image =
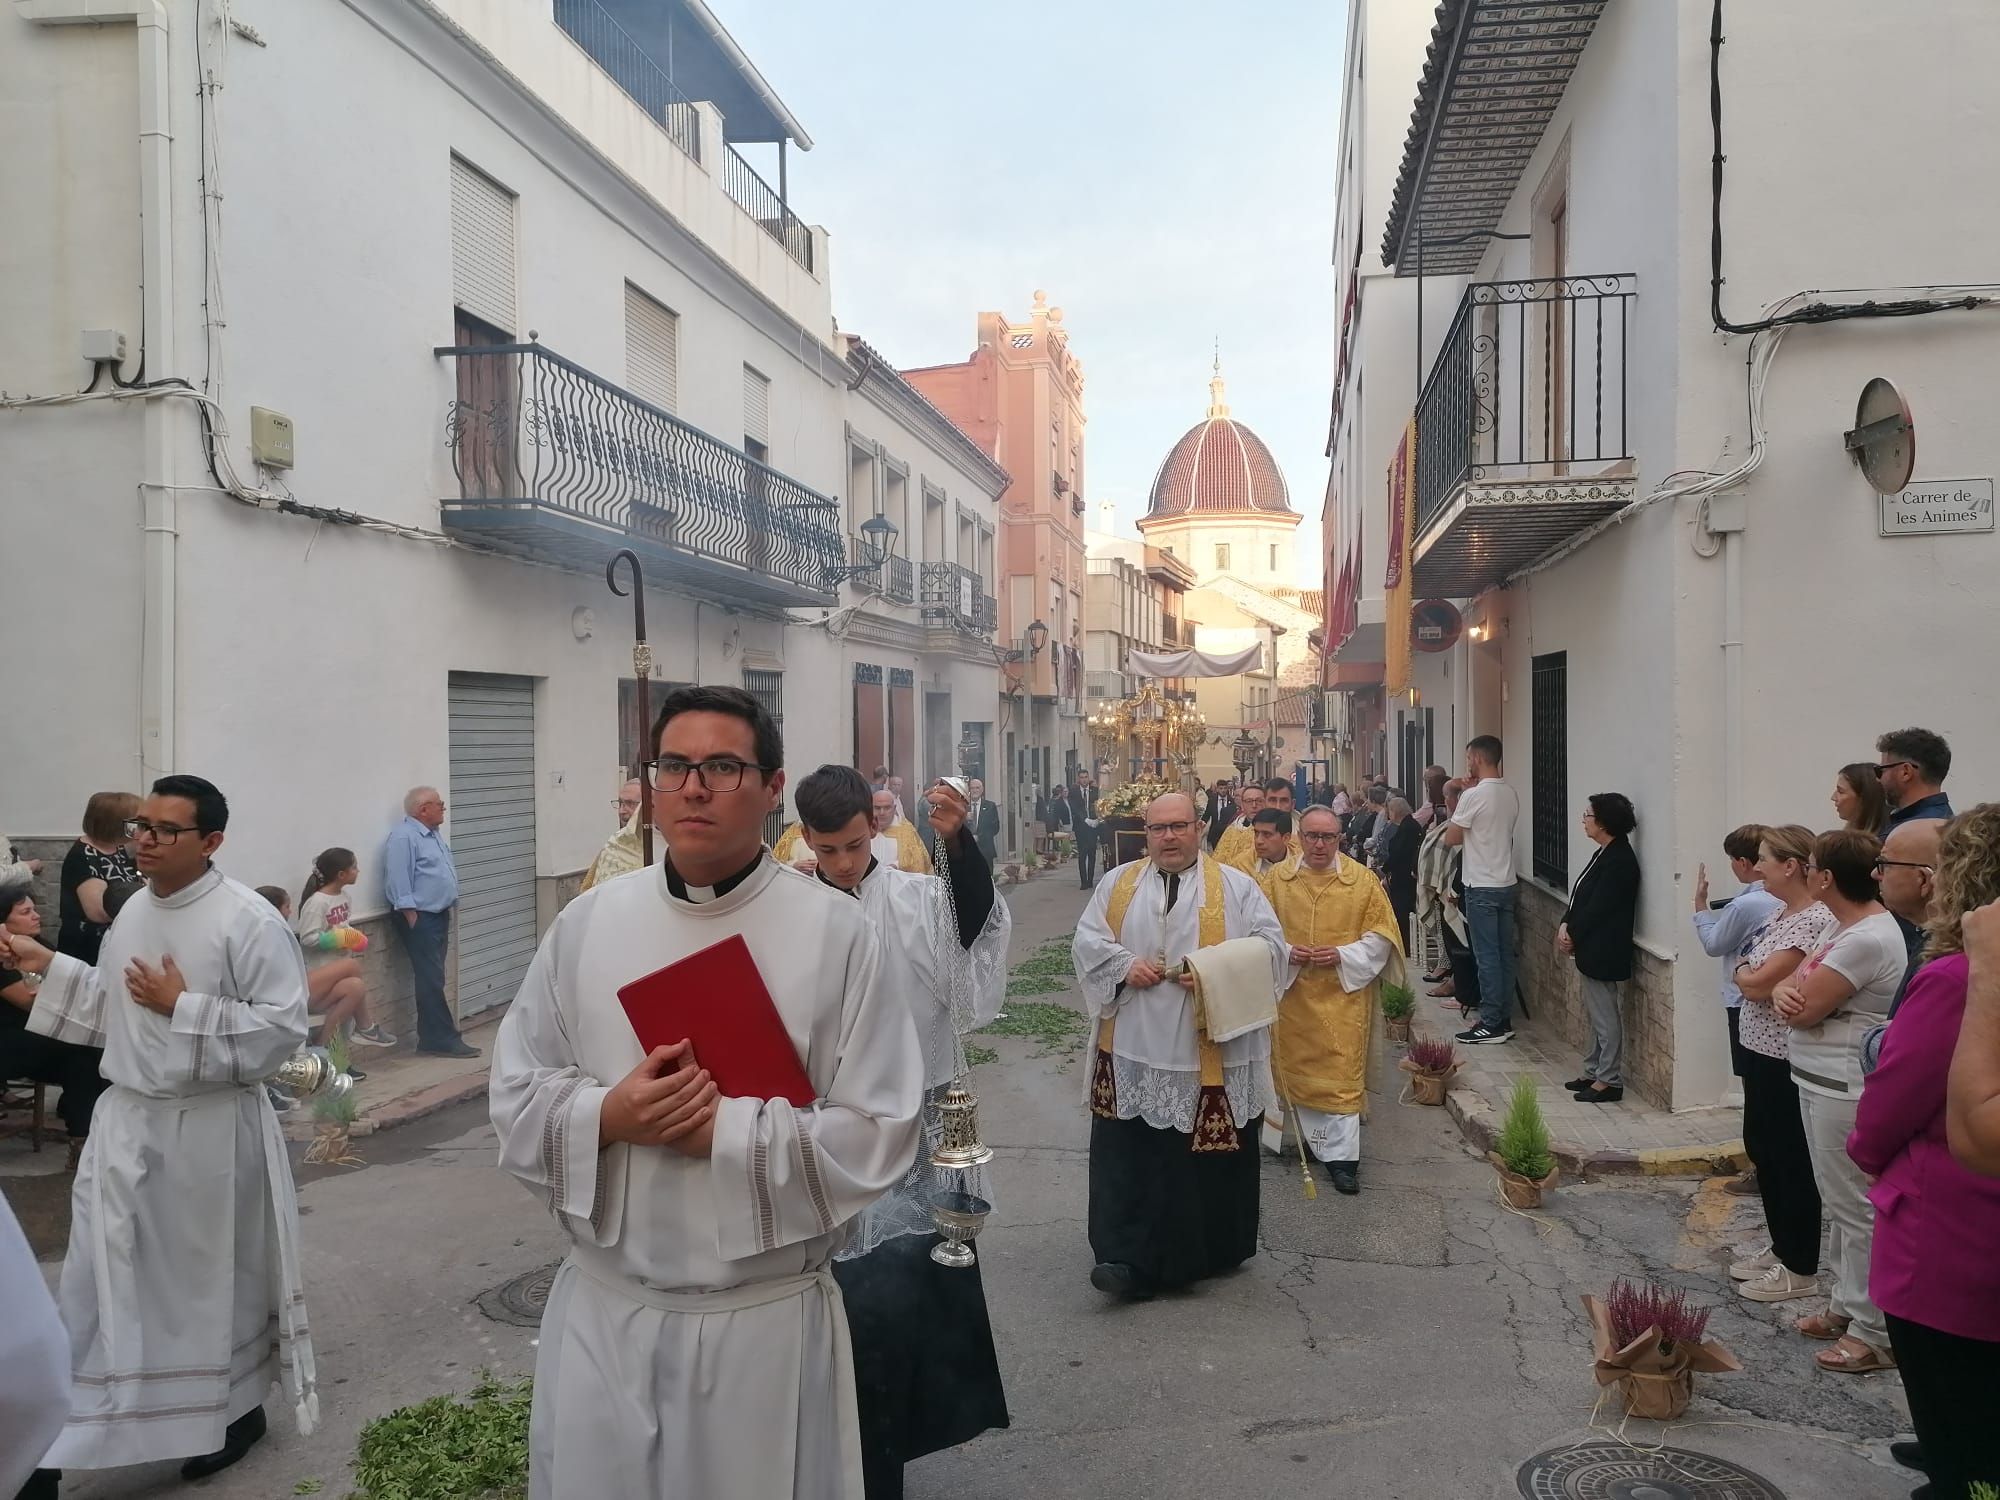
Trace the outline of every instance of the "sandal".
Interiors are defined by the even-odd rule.
[[[1894,1369],[1896,1362],[1891,1352],[1865,1343],[1845,1334],[1833,1348],[1820,1351],[1814,1359],[1821,1368],[1834,1372],[1860,1374]]]
[[[1800,1317],[1794,1321],[1794,1327],[1796,1331],[1809,1338],[1817,1340],[1834,1341],[1846,1336],[1851,1319],[1832,1315],[1829,1311]]]

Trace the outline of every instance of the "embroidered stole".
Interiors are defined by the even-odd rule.
[[[1227,1099],[1220,1047],[1208,1037],[1205,1018],[1197,1000],[1196,1020],[1200,1076],[1200,1092],[1190,1147],[1195,1153],[1238,1150],[1238,1134]],[[1093,1115],[1116,1120],[1117,1107],[1113,1058],[1115,1015],[1102,1017],[1098,1026],[1090,1096]],[[1212,857],[1202,862],[1204,881],[1198,921],[1198,947],[1212,947],[1226,940],[1225,882],[1218,862]],[[1141,879],[1155,867],[1149,858],[1126,865],[1114,883],[1108,900],[1107,921],[1114,939],[1122,943],[1122,926]],[[1169,913],[1162,911],[1163,932]]]

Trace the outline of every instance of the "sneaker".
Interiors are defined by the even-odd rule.
[[[1730,1195],[1742,1197],[1757,1197],[1761,1193],[1756,1170],[1753,1168],[1728,1181],[1724,1186],[1724,1191]]]
[[[1739,1282],[1753,1281],[1768,1274],[1779,1262],[1771,1248],[1767,1248],[1732,1262],[1728,1268],[1728,1276]]]
[[[364,1081],[368,1076],[366,1072],[359,1068],[350,1064],[346,1071],[346,1075],[352,1082],[357,1083]]]
[[[1777,1302],[1820,1295],[1820,1286],[1816,1276],[1799,1276],[1779,1262],[1761,1276],[1743,1283],[1738,1288],[1739,1293],[1747,1299],[1762,1302]]]
[[[289,1094],[280,1089],[267,1085],[266,1089],[267,1097],[275,1113],[282,1117],[292,1112],[296,1106],[296,1100]]]
[[[1514,1040],[1514,1033],[1511,1027],[1496,1029],[1489,1028],[1483,1023],[1477,1023],[1468,1030],[1456,1034],[1456,1041],[1470,1045],[1505,1044]]]
[[[351,1042],[364,1046],[380,1048],[391,1048],[397,1045],[397,1038],[377,1024],[366,1028],[355,1028],[350,1035]]]

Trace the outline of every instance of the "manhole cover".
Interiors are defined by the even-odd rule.
[[[1672,1448],[1642,1452],[1618,1443],[1596,1443],[1551,1450],[1531,1459],[1519,1469],[1519,1493],[1528,1500],[1784,1500],[1783,1493],[1764,1478],[1708,1455]]]
[[[561,1263],[557,1262],[517,1277],[477,1297],[474,1302],[481,1312],[494,1321],[527,1328],[536,1328],[540,1324],[554,1278]]]

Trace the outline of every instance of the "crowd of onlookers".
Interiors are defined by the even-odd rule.
[[[403,938],[415,976],[418,1052],[448,1056],[477,1055],[459,1036],[446,996],[444,968],[457,884],[451,853],[439,834],[446,806],[434,787],[413,788],[383,848],[384,895],[391,909],[390,924]],[[394,1047],[398,1039],[376,1020],[360,958],[368,942],[353,922],[351,890],[360,877],[359,858],[352,849],[333,847],[317,855],[295,901],[289,891],[273,884],[256,888],[290,924],[300,941],[317,1044],[341,1037],[349,1049]],[[104,936],[121,906],[144,886],[133,853],[139,841],[160,836],[136,817],[141,801],[134,793],[108,791],[92,794],[85,806],[80,833],[65,854],[53,883],[58,931],[48,947],[94,966]],[[102,1049],[43,1037],[26,1026],[40,979],[0,965],[0,1084],[41,1083],[58,1088],[57,1114],[68,1134],[73,1164],[87,1135],[97,1099],[107,1085],[100,1074]],[[11,844],[0,839],[0,926],[11,933],[48,942],[35,887],[45,873],[41,860],[15,859]],[[285,1114],[295,1102],[280,1088],[269,1089],[274,1108]],[[347,1071],[358,1080],[367,1075],[350,1061]]]

